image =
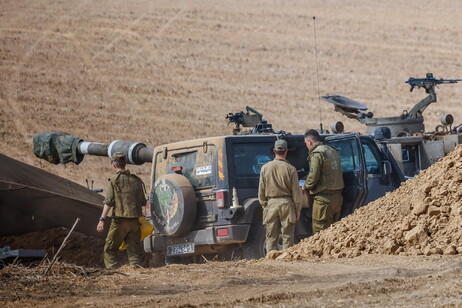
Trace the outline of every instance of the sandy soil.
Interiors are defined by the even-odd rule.
[[[359,124],[333,113],[332,106],[318,101],[312,15],[317,17],[317,42],[319,53],[319,94],[341,94],[365,103],[374,114],[388,116],[399,115],[426,95],[421,91],[410,92],[405,80],[432,72],[438,78],[461,78],[462,38],[462,2],[451,0],[443,0],[433,4],[418,4],[403,0],[255,1],[119,1],[0,1],[0,152],[83,184],[86,179],[95,179],[95,188],[103,188],[111,171],[106,160],[87,156],[81,165],[52,166],[35,158],[32,152],[32,137],[37,133],[54,130],[67,132],[89,141],[109,142],[116,139],[140,141],[153,146],[185,139],[230,133],[224,118],[227,113],[243,110],[247,104],[262,112],[275,128],[298,133],[309,127],[318,127],[321,118],[325,126],[334,120],[342,119],[348,131],[366,131]],[[437,306],[462,307],[461,256],[389,256],[376,254],[344,259],[311,258],[307,261],[275,261],[214,263],[133,270],[128,268],[115,272],[60,264],[47,280],[41,279],[41,268],[6,267],[0,271],[0,300],[5,307],[44,306],[164,306],[181,307],[202,306],[215,307],[292,306],[339,307],[350,306]],[[452,113],[457,124],[462,123],[461,84],[439,87],[439,101],[425,111],[427,130],[432,130],[443,113]],[[131,168],[149,183],[150,167],[145,165]]]

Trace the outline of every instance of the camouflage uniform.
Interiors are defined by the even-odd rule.
[[[279,233],[282,233],[283,245],[283,250],[293,245],[294,241],[294,233],[296,218],[300,214],[301,206],[301,192],[298,183],[298,178],[296,169],[285,159],[275,158],[274,160],[264,165],[261,170],[258,195],[260,203],[263,208],[263,223],[266,228],[266,248],[267,252],[278,249],[278,243]]]
[[[340,219],[341,208],[343,201],[342,190],[344,187],[343,176],[340,157],[336,149],[328,145],[324,145],[321,143],[316,143],[309,153],[309,173],[303,187],[308,191],[313,200],[312,222],[313,228],[313,234],[327,228],[333,223]]]
[[[125,241],[129,262],[131,266],[139,265],[141,260],[142,252],[140,244],[141,232],[138,217],[142,216],[141,207],[146,204],[146,200],[144,192],[144,185],[141,179],[135,175],[130,174],[129,170],[123,170],[118,172],[108,180],[108,185],[107,194],[104,203],[112,208],[112,219],[104,249],[104,260],[106,268],[113,268],[117,266],[117,253],[122,242]]]

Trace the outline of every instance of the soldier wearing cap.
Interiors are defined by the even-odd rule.
[[[294,244],[294,235],[295,223],[299,217],[301,209],[301,192],[298,183],[298,177],[296,169],[285,159],[288,152],[287,142],[284,140],[276,140],[273,150],[275,154],[274,160],[264,165],[261,170],[260,176],[258,197],[263,209],[263,223],[266,229],[266,249],[268,254],[272,250],[278,250],[278,244],[279,234],[282,233],[283,249],[286,249]]]
[[[321,231],[340,219],[341,208],[343,201],[342,191],[344,187],[343,176],[340,157],[336,149],[331,146],[322,144],[319,133],[315,130],[311,129],[305,132],[304,136],[306,145],[309,151],[309,172],[303,187],[304,193],[309,194],[313,204],[312,213],[312,221],[313,233]]]
[[[108,179],[108,185],[106,197],[104,201],[104,208],[97,227],[97,232],[103,232],[105,220],[112,208],[112,220],[109,229],[104,248],[104,261],[106,268],[116,268],[118,264],[117,260],[117,256],[120,245],[125,242],[127,249],[128,259],[131,266],[139,266],[142,258],[142,249],[140,245],[141,232],[138,217],[142,216],[142,206],[146,206],[146,201],[144,184],[140,178],[130,173],[130,171],[125,169],[126,164],[124,154],[115,152],[111,158],[111,164],[116,173],[112,177]]]

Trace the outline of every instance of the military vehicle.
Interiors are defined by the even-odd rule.
[[[376,138],[380,140],[386,139],[386,144],[407,178],[413,177],[417,174],[431,165],[454,149],[457,145],[462,143],[462,125],[453,127],[454,119],[452,115],[446,114],[441,116],[441,125],[436,126],[434,132],[425,132],[423,112],[431,104],[437,102],[437,95],[434,88],[438,85],[456,83],[462,79],[435,79],[432,73],[428,73],[425,78],[410,78],[405,82],[410,85],[411,93],[415,87],[424,89],[428,95],[413,106],[410,111],[404,110],[401,115],[392,117],[376,117],[370,112],[366,113],[367,107],[363,104],[354,100],[338,95],[323,96],[320,98],[335,105],[334,110],[349,118],[354,119],[367,126],[368,134],[372,135],[376,134]],[[340,129],[333,128],[333,132],[341,132],[343,128],[342,122],[336,124]],[[384,135],[380,133],[384,127],[390,129],[390,135]]]
[[[110,156],[116,152],[124,153],[132,165],[152,161],[152,174],[149,203],[150,221],[155,225],[155,232],[144,240],[144,247],[147,252],[164,252],[168,262],[180,262],[208,254],[219,254],[226,258],[259,258],[265,256],[265,234],[262,222],[262,209],[257,198],[259,175],[262,166],[273,158],[273,146],[276,139],[285,139],[289,146],[288,160],[297,168],[301,185],[308,172],[307,159],[308,153],[302,135],[295,135],[282,131],[274,131],[271,125],[256,111],[247,106],[247,112],[229,113],[226,118],[234,124],[233,135],[184,141],[150,148],[141,143],[117,140],[109,144],[87,142],[63,133],[44,133],[34,137],[34,151],[36,155],[53,163],[81,162],[84,155]],[[383,152],[372,137],[353,133],[321,135],[325,142],[337,148],[341,157],[345,184],[342,217],[352,213],[355,209],[372,201],[397,188],[404,179],[397,163],[388,152]],[[304,208],[295,230],[297,240],[311,235],[311,208]],[[251,128],[250,132],[242,129]],[[304,202],[307,207],[307,197]]]
[[[225,118],[234,125],[232,135],[191,140],[150,147],[138,142],[116,140],[109,144],[88,142],[62,133],[47,133],[34,136],[34,151],[37,156],[54,163],[81,162],[84,155],[110,156],[116,152],[124,153],[132,165],[152,161],[152,171],[148,217],[155,227],[155,232],[144,240],[145,251],[165,253],[167,262],[180,262],[197,259],[201,255],[218,254],[228,258],[259,258],[265,255],[265,234],[262,222],[262,209],[257,198],[259,175],[262,166],[273,158],[272,147],[276,139],[285,139],[289,146],[288,160],[296,167],[301,185],[307,174],[307,151],[302,135],[295,135],[282,131],[277,131],[254,109],[247,107],[245,112],[230,113]],[[431,75],[424,79],[408,79],[411,86],[424,87],[430,95],[415,106],[409,113],[405,112],[400,117],[382,118],[373,118],[373,114],[360,112],[368,109],[364,105],[341,96],[327,96],[322,98],[335,105],[336,110],[367,125],[372,136],[355,133],[341,133],[344,127],[340,122],[330,126],[334,134],[323,132],[322,137],[324,142],[337,148],[340,154],[345,185],[342,217],[395,189],[405,180],[402,170],[410,177],[436,160],[430,149],[440,146],[441,156],[455,146],[453,141],[441,141],[432,146],[443,137],[459,138],[452,128],[443,128],[448,134],[435,133],[430,138],[424,131],[422,112],[432,102],[437,100],[433,86],[450,81],[434,79]],[[305,199],[302,213],[295,230],[297,240],[311,235],[311,209],[306,207],[309,200]],[[448,115],[445,126],[450,125]]]

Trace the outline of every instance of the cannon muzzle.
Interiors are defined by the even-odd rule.
[[[34,154],[38,157],[46,160],[54,164],[73,162],[78,165],[83,159],[85,155],[103,156],[110,157],[115,153],[120,152],[124,154],[127,158],[126,162],[135,165],[140,165],[146,162],[152,162],[154,147],[147,147],[144,143],[121,140],[116,140],[109,143],[88,142],[81,139],[62,132],[47,132],[34,136]]]

